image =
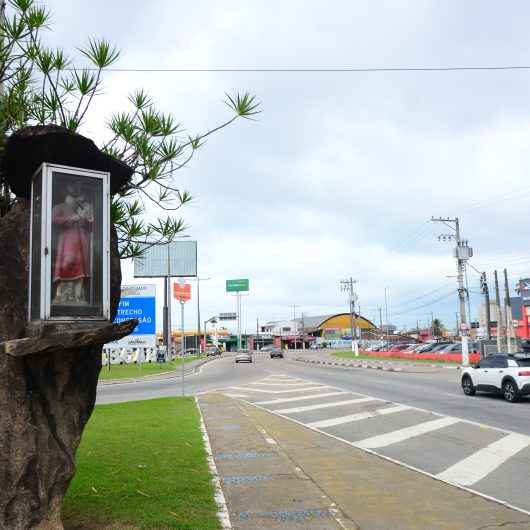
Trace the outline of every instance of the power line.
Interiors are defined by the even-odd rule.
[[[280,73],[361,73],[424,72],[465,72],[488,71],[523,71],[530,70],[530,65],[513,65],[497,66],[492,65],[488,66],[460,66],[408,67],[352,67],[348,66],[340,67],[319,67],[315,66],[301,67],[237,67],[233,66],[209,67],[131,67],[123,67],[105,68],[104,72],[125,73],[183,73],[206,72],[222,72],[243,73],[247,72]],[[99,71],[97,67],[65,67],[61,71],[72,71],[76,70]]]
[[[432,306],[454,295],[454,290],[451,291],[438,298],[416,307],[409,310],[397,312],[390,315],[393,317],[411,313],[417,311],[426,307]]]
[[[395,307],[396,306],[406,306],[421,299],[425,298],[434,294],[444,289],[447,289],[448,285],[446,284],[445,284],[428,292],[403,302],[398,302],[394,304],[395,303],[391,304]]]

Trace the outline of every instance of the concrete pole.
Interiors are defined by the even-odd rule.
[[[504,319],[506,323],[506,332],[507,352],[512,354],[512,347],[513,325],[513,321],[509,289],[507,273],[506,267],[503,271],[504,276],[505,292],[505,308]]]
[[[185,345],[184,322],[184,308],[185,302],[182,301],[180,302],[181,306],[181,376],[182,396],[186,395],[185,394],[184,381],[184,359]]]
[[[239,291],[238,290],[236,295],[237,313],[237,345],[239,351],[241,348],[241,296]]]
[[[457,261],[457,273],[458,291],[460,315],[462,350],[462,366],[469,366],[469,355],[468,336],[466,312],[466,293],[467,291],[464,285],[465,267],[465,261],[459,257],[459,248],[461,245],[459,219],[455,217],[455,226],[457,247],[456,251],[457,255],[456,257]]]
[[[502,351],[502,331],[503,327],[501,307],[500,302],[500,298],[498,278],[497,272],[495,269],[494,273],[495,289],[496,302],[497,324],[496,328],[497,342],[497,351],[500,352]]]

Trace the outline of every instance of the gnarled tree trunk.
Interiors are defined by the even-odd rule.
[[[44,351],[18,356],[8,354],[6,345],[0,349],[0,528],[12,530],[41,529],[62,529],[61,508],[63,498],[75,471],[74,457],[84,428],[93,410],[98,377],[101,367],[102,343],[108,340],[108,335],[98,343],[98,329],[90,331],[96,338],[79,342],[80,346],[64,343],[54,346],[53,339],[48,339],[48,347]],[[21,199],[14,209],[0,220],[0,343],[27,336],[28,253],[30,209],[27,202]],[[120,294],[121,273],[115,232],[111,239],[111,310],[114,318]],[[55,329],[55,336],[63,332]]]

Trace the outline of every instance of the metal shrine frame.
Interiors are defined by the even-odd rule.
[[[31,205],[29,255],[28,310],[28,321],[64,321],[109,320],[110,316],[110,173],[55,164],[43,163],[32,177],[31,194]],[[102,257],[101,274],[101,314],[77,316],[73,315],[57,316],[51,316],[52,276],[52,207],[54,172],[80,177],[96,178],[102,180],[102,192],[101,201],[103,218],[101,224]],[[33,279],[32,274],[33,262],[34,186],[39,173],[41,177],[40,261],[40,293],[33,293]],[[35,295],[39,297],[39,316],[32,315],[32,300]]]

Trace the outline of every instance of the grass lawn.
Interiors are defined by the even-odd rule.
[[[66,530],[130,530],[145,529],[218,530],[220,526],[216,516],[217,508],[214,499],[214,493],[199,425],[199,415],[194,398],[168,398],[97,406],[83,436],[76,458],[77,472],[71,484],[64,503],[63,518]]]
[[[411,359],[393,358],[381,356],[377,356],[374,351],[374,355],[365,355],[361,354],[357,357],[354,356],[350,350],[340,350],[332,352],[332,355],[336,357],[343,358],[361,360],[385,360],[401,362],[427,363],[450,364],[462,364],[455,361],[433,360],[429,359]]]
[[[99,378],[100,380],[111,379],[134,378],[141,376],[157,374],[174,370],[178,368],[181,364],[181,359],[179,358],[166,363],[158,363],[154,362],[148,363],[142,363],[139,365],[133,363],[120,365],[116,364],[111,365],[109,370],[108,365],[104,365],[101,370]],[[193,356],[185,357],[184,362],[187,363],[200,358],[204,358],[204,355],[200,356]]]

